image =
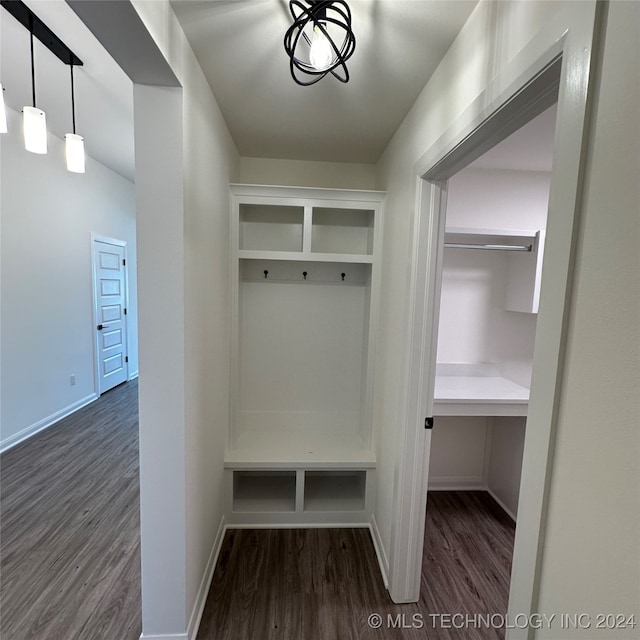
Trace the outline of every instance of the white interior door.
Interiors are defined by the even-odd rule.
[[[127,333],[126,316],[126,243],[115,240],[93,239],[93,260],[96,333],[97,372],[98,392],[101,394],[128,379]]]

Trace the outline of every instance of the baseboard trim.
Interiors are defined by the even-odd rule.
[[[227,528],[223,514],[216,536],[196,598],[187,629],[187,633],[185,637],[189,640],[195,640],[197,635],[212,580]]]
[[[464,476],[458,477],[454,476],[430,477],[428,484],[428,490],[474,490],[478,489],[483,490],[486,488],[486,480],[481,476]]]
[[[189,640],[187,634],[182,633],[180,634],[171,634],[151,635],[147,635],[143,634],[140,636],[140,640]]]
[[[136,371],[132,373],[129,376],[128,380],[130,381],[134,379],[138,378],[140,372]]]
[[[315,522],[305,523],[298,522],[292,523],[252,523],[228,523],[225,529],[302,529],[325,528],[369,528],[370,525],[366,522],[323,523],[313,523]]]
[[[389,573],[389,564],[387,556],[385,552],[378,526],[374,515],[372,514],[369,528],[370,530],[374,548],[385,587],[388,589],[389,585],[389,581],[388,577]]]
[[[0,453],[3,453],[40,432],[52,426],[64,418],[93,402],[99,397],[97,393],[93,393],[77,401],[37,422],[32,425],[5,439],[0,442]]]
[[[517,521],[517,517],[505,504],[488,486],[485,490],[502,509],[513,521],[515,524]]]

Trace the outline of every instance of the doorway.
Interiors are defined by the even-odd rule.
[[[127,325],[127,300],[128,286],[126,252],[126,241],[92,235],[92,252],[95,352],[97,394],[101,395],[116,386],[128,380]]]
[[[508,597],[513,538],[517,518],[530,383],[532,371],[552,165],[556,112],[555,104],[448,180],[442,267],[437,279],[439,315],[431,444],[427,504],[427,530],[422,565],[428,593],[433,581],[437,582],[442,568],[426,563],[439,543],[439,531],[458,530],[462,521],[470,523],[465,530],[470,538],[452,538],[446,543],[452,558],[465,558],[448,569],[448,578],[461,594],[468,593],[468,602],[505,617]],[[495,577],[490,583],[484,582],[487,574]],[[468,555],[469,546],[478,552]]]
[[[536,341],[526,430],[508,614],[528,614],[536,611],[549,472],[562,382],[561,378],[571,280],[580,207],[588,96],[594,40],[600,18],[595,4],[554,40],[532,41],[505,70],[415,165],[416,191],[410,284],[411,300],[407,340],[405,438],[396,464],[401,470],[395,495],[395,524],[393,529],[389,589],[394,602],[415,602],[420,592],[419,562],[423,554],[428,465],[431,444],[430,419],[433,415],[439,308],[438,276],[442,268],[448,181],[452,176],[558,101],[558,116],[550,190],[545,269],[552,277],[543,278],[536,331],[545,338]],[[528,637],[529,629],[515,629],[506,634],[509,640]]]

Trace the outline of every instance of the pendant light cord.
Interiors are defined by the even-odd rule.
[[[72,128],[73,134],[76,134],[75,105],[74,84],[74,78],[73,71],[74,67],[73,63],[70,64],[71,86],[71,95],[72,117]]]
[[[30,35],[30,41],[31,63],[31,67],[32,89],[32,95],[33,107],[36,108],[36,100],[35,77],[34,52],[34,40],[33,31],[31,28]],[[31,19],[31,25],[33,29],[33,27]]]

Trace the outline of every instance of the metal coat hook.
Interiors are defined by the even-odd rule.
[[[309,272],[305,271],[303,273],[304,280],[308,279],[307,278],[308,273]]]
[[[268,270],[264,270],[264,278],[267,279],[269,271]]]
[[[341,277],[342,281],[345,281],[346,273],[342,272],[344,273],[341,273]]]

